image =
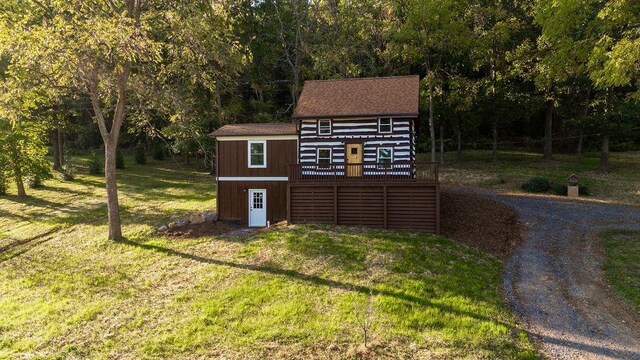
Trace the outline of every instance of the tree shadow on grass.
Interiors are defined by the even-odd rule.
[[[447,305],[433,302],[426,298],[411,295],[404,292],[387,289],[380,289],[323,278],[318,276],[301,273],[294,270],[281,269],[277,267],[238,263],[234,262],[208,258],[192,254],[182,252],[156,245],[140,243],[130,240],[124,239],[117,242],[125,245],[132,246],[172,256],[176,256],[185,259],[208,264],[258,272],[268,274],[279,276],[283,276],[317,285],[348,291],[352,291],[366,295],[382,295],[422,306],[436,308],[442,311],[472,318],[481,321],[492,322],[506,327],[512,329],[512,325],[473,312],[457,309]]]
[[[4,198],[12,202],[37,207],[51,209],[57,209],[64,206],[66,204],[51,201],[35,197],[30,196],[26,196],[22,197],[15,195],[9,195]]]

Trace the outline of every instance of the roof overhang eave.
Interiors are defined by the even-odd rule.
[[[308,119],[331,118],[364,118],[387,117],[413,117],[417,118],[420,114],[416,112],[414,113],[392,113],[370,114],[324,114],[298,115],[293,114],[292,118],[299,120]]]

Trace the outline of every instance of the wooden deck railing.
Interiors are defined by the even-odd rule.
[[[438,163],[395,162],[393,163],[372,163],[350,164],[343,163],[321,164],[313,163],[293,164],[289,165],[289,182],[331,182],[431,182],[438,181]]]

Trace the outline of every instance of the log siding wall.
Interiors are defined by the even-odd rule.
[[[393,118],[392,133],[378,133],[378,118],[369,118],[367,119],[332,119],[332,131],[330,135],[318,135],[317,120],[313,119],[300,120],[300,129],[299,154],[301,164],[308,163],[316,163],[317,148],[332,148],[332,163],[345,163],[345,144],[359,142],[363,143],[364,162],[377,162],[377,148],[382,147],[393,147],[393,161],[411,161],[415,159],[414,119],[408,118]]]

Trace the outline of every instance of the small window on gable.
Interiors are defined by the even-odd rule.
[[[323,165],[323,167],[328,167],[331,163],[332,152],[331,148],[321,148],[317,149],[317,162],[319,165]]]
[[[248,168],[266,168],[266,141],[248,141]]]
[[[384,147],[386,148],[378,148],[377,151],[377,161],[379,168],[391,168],[391,165],[393,161],[393,148],[389,147]]]
[[[378,129],[379,133],[391,133],[392,131],[392,119],[390,118],[380,118],[379,120]]]
[[[318,120],[318,134],[321,135],[330,135],[331,133],[331,120],[329,119],[325,119],[321,120]]]

